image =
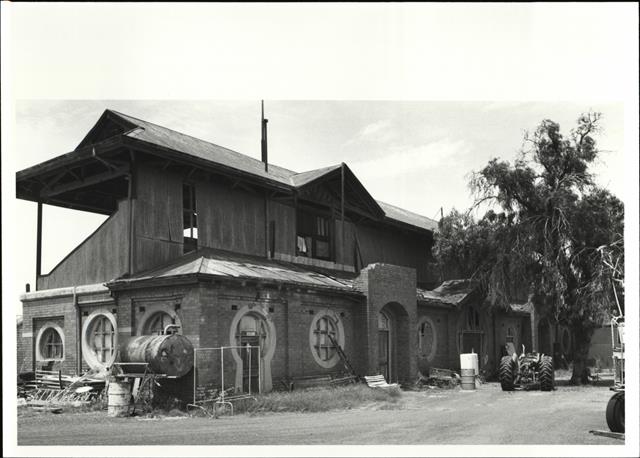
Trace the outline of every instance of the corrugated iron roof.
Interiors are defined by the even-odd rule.
[[[264,171],[264,163],[259,160],[218,145],[148,122],[113,110],[109,111],[129,122],[136,125],[141,129],[135,129],[124,134],[125,136],[170,149],[191,156],[213,162],[255,175],[277,181],[284,184],[290,184],[289,178],[296,172],[269,163],[268,172]]]
[[[290,182],[292,186],[299,187],[303,186],[327,174],[336,170],[340,169],[341,164],[331,166],[300,173],[295,174],[290,177]]]
[[[509,305],[511,311],[515,313],[517,313],[530,314],[533,310],[533,306],[532,304],[527,302],[523,304],[513,303]]]
[[[467,279],[462,279],[460,280],[452,280],[446,281],[436,288],[432,290],[426,290],[418,288],[417,292],[418,300],[421,301],[456,306],[460,304],[472,293],[478,288],[479,284],[475,281]]]
[[[378,200],[376,200],[385,213],[386,217],[398,221],[432,231],[436,231],[438,227],[438,222],[429,218],[409,211]]]
[[[353,292],[352,286],[353,282],[348,277],[342,278],[302,267],[298,265],[281,261],[267,260],[263,258],[239,254],[221,250],[206,248],[186,255],[162,267],[138,274],[128,278],[120,278],[110,282],[107,286],[114,286],[147,280],[162,279],[192,275],[200,275],[232,279],[263,281],[297,285],[309,287],[324,288]]]

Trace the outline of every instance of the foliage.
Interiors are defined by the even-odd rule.
[[[476,195],[475,209],[482,204],[490,204],[499,211],[489,210],[480,221],[474,222],[469,216],[454,212],[441,222],[440,237],[436,244],[436,254],[442,265],[463,267],[464,274],[476,277],[485,285],[488,299],[494,305],[505,305],[523,291],[530,292],[538,312],[554,320],[568,323],[574,330],[578,359],[585,356],[593,329],[607,316],[617,310],[616,293],[623,297],[624,257],[623,228],[624,209],[622,202],[607,191],[596,186],[588,168],[598,155],[594,134],[598,132],[599,113],[589,113],[579,117],[576,127],[567,138],[561,134],[559,125],[549,120],[543,121],[533,134],[524,136],[526,147],[514,163],[493,158],[481,171],[473,173],[469,184]]]

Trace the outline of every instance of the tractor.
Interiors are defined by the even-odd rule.
[[[510,356],[505,356],[501,358],[499,370],[499,375],[502,391],[511,391],[518,387],[529,389],[539,386],[542,391],[552,391],[554,388],[554,375],[553,358],[538,352],[526,353],[524,345],[522,345],[522,353],[518,356],[515,352]]]
[[[616,393],[610,399],[607,405],[606,412],[606,419],[609,429],[614,433],[625,433],[625,379],[624,356],[624,315],[611,318],[611,325],[612,351],[614,374],[614,386],[610,389]]]

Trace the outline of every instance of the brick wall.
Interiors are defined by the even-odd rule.
[[[417,312],[416,287],[416,269],[392,265],[376,263],[368,266],[362,270],[356,282],[357,287],[364,292],[367,297],[366,314],[366,335],[359,337],[367,341],[366,350],[367,359],[365,369],[366,373],[370,375],[378,370],[378,330],[377,323],[378,313],[382,310],[386,311],[391,318],[392,323],[391,340],[391,353],[392,379],[407,382],[414,381],[417,374],[417,360],[416,356],[417,336],[416,332]]]
[[[74,331],[76,326],[76,314],[72,297],[54,297],[52,298],[43,298],[23,303],[23,320],[22,333],[18,337],[18,354],[22,356],[22,360],[17,361],[19,371],[30,371],[47,365],[49,361],[37,361],[35,347],[37,337],[42,328],[52,323],[60,327],[63,331],[63,348],[64,356],[62,360],[54,361],[52,370],[60,370],[64,373],[76,374],[76,335]]]

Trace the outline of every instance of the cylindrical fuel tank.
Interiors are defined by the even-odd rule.
[[[165,335],[149,335],[133,337],[125,340],[120,345],[120,362],[142,363],[145,362],[149,364],[149,368],[157,374],[165,374],[169,376],[181,377],[190,371],[193,366],[193,357],[194,351],[192,343],[184,336],[177,334],[169,334]]]

